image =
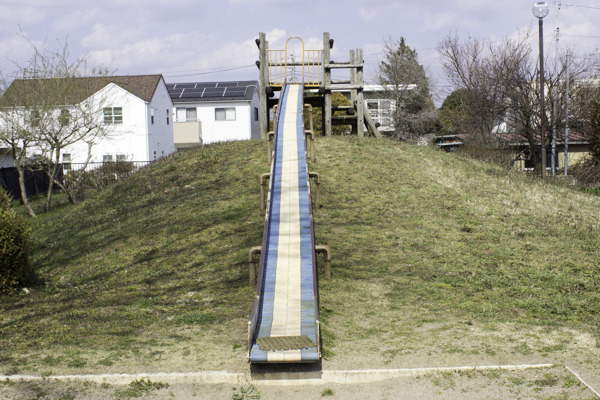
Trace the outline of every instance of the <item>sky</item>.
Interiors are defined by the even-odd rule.
[[[0,0],[0,74],[10,76],[18,65],[24,66],[32,53],[31,43],[38,45],[44,43],[52,49],[62,49],[67,42],[72,58],[86,57],[90,65],[105,65],[117,75],[162,74],[168,83],[231,80],[258,80],[258,70],[254,62],[259,58],[255,40],[260,32],[265,32],[271,49],[284,49],[286,40],[291,37],[301,37],[306,49],[322,49],[323,32],[329,32],[335,42],[331,59],[342,61],[349,59],[349,50],[361,48],[364,53],[366,82],[374,84],[378,66],[383,57],[382,48],[386,40],[398,41],[402,36],[411,48],[416,49],[420,61],[432,79],[431,88],[439,103],[452,89],[444,77],[437,51],[438,43],[449,34],[456,34],[461,38],[474,37],[499,41],[530,29],[537,41],[537,20],[531,12],[534,1],[524,0],[483,1],[479,0],[235,0],[105,0],[101,1],[75,0]],[[600,0],[561,1],[557,14],[556,2],[548,1],[551,11],[544,21],[545,53],[554,52],[554,27],[560,27],[559,48],[572,47],[581,55],[596,52],[600,45]]]

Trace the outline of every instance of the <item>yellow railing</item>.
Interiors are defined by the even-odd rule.
[[[322,50],[305,50],[303,41],[298,37],[291,37],[286,42],[286,46],[285,50],[268,50],[267,54],[269,66],[269,86],[280,87],[287,83],[302,83],[307,87],[319,87],[321,83],[322,73],[321,62],[322,54]],[[298,39],[302,44],[302,58],[301,62],[295,60],[290,62],[288,51],[288,44],[291,39]],[[298,80],[296,67],[301,67],[301,74]]]

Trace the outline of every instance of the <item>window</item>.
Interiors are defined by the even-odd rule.
[[[383,129],[391,129],[393,126],[393,119],[392,112],[394,108],[394,104],[391,100],[383,99],[373,99],[367,101],[367,107],[369,114],[375,123],[379,123]]]
[[[197,121],[197,109],[195,108],[186,108],[185,113],[186,111],[186,115],[185,120],[188,121]]]
[[[122,107],[105,107],[104,109],[103,107],[104,119],[104,123],[107,124],[122,124],[123,122],[123,116]]]
[[[259,109],[255,107],[254,110],[254,119],[255,121],[259,121]]]
[[[151,108],[151,123],[153,126],[154,122],[154,110],[155,109]]]
[[[103,163],[105,163],[112,162],[113,160],[113,156],[109,154],[110,155],[103,155]]]
[[[236,109],[233,107],[229,108],[215,108],[215,120],[220,121],[235,121],[236,119]]]
[[[197,121],[197,108],[176,108],[176,121],[179,122],[184,122]]]
[[[117,154],[116,157],[116,161],[119,162],[123,162],[127,161],[127,156],[124,154]]]
[[[166,109],[166,122],[168,126],[170,123],[170,110],[168,109]]]
[[[32,110],[30,114],[31,124],[33,127],[37,127],[40,125],[41,121],[41,115],[39,110],[35,109],[33,110]]]
[[[62,154],[62,158],[63,170],[65,171],[69,171],[71,168],[71,154],[69,153],[64,153]]]
[[[61,126],[64,126],[62,127],[69,125],[70,119],[70,111],[66,109],[62,109],[60,113],[59,121]]]

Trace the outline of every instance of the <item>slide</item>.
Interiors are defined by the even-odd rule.
[[[321,356],[320,349],[318,297],[312,207],[307,163],[303,117],[303,84],[287,84],[282,89],[276,121],[269,192],[255,302],[249,320],[249,359],[251,363],[305,363],[318,362]]]

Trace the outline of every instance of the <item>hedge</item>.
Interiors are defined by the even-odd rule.
[[[28,260],[31,238],[31,232],[22,216],[17,214],[11,208],[11,203],[10,199],[4,190],[0,188],[0,294],[7,294],[13,292],[19,288],[25,286],[32,277]]]

